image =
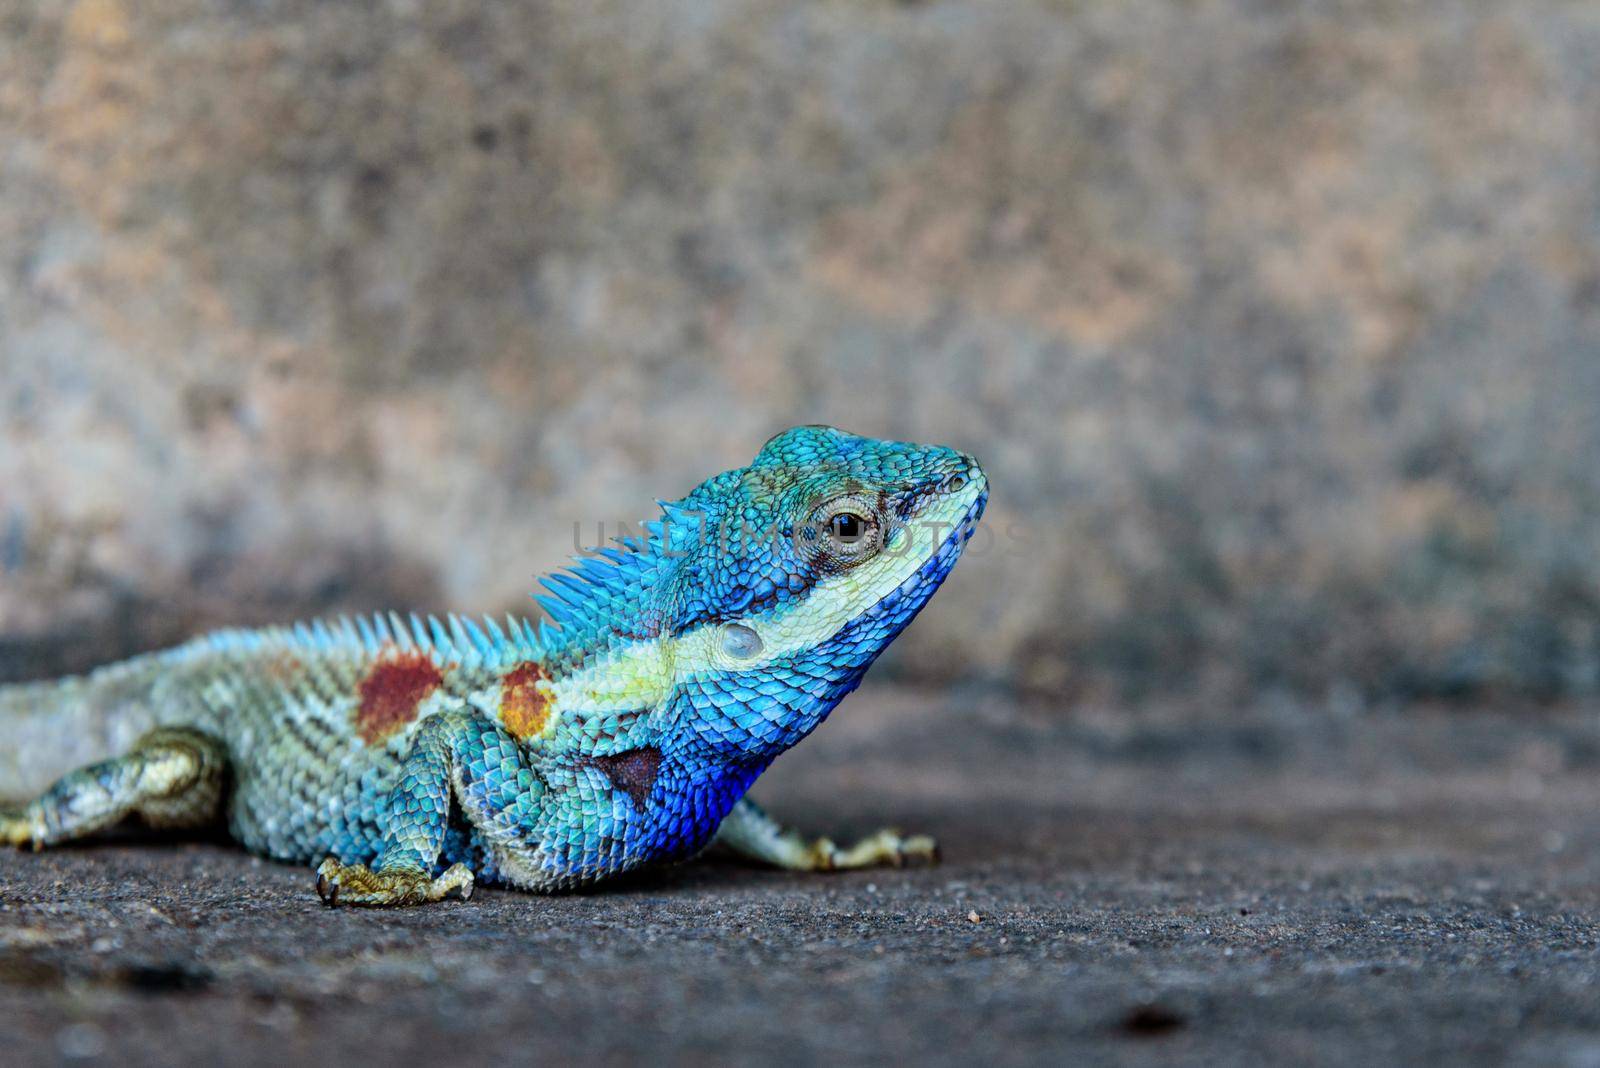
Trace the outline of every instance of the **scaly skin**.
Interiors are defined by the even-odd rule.
[[[750,465],[712,478],[664,509],[661,522],[544,580],[550,625],[388,617],[215,634],[63,683],[0,689],[0,731],[9,708],[82,724],[84,710],[156,726],[123,756],[79,769],[26,806],[0,812],[0,840],[39,848],[88,834],[133,814],[163,825],[198,824],[225,813],[231,833],[249,849],[275,859],[318,863],[318,890],[329,904],[404,905],[469,895],[475,880],[543,891],[576,886],[645,865],[689,858],[717,839],[746,855],[784,867],[820,870],[933,858],[932,839],[883,831],[847,849],[782,828],[743,796],[762,771],[821,722],[935,592],[970,537],[987,497],[986,481],[975,460],[951,449],[865,439],[825,427],[800,427],[771,439]]]

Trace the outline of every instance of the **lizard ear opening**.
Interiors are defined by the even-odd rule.
[[[722,648],[725,654],[736,660],[747,660],[760,654],[764,648],[764,642],[755,630],[743,624],[730,622],[724,625],[722,636]]]

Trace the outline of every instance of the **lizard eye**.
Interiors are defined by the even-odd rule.
[[[835,568],[851,567],[875,555],[881,546],[880,524],[874,511],[863,502],[852,498],[838,501],[820,511],[817,517],[821,535],[817,548],[824,562]]]
[[[832,516],[829,522],[829,535],[835,541],[841,543],[852,543],[860,539],[867,529],[868,519],[853,512],[842,512]]]

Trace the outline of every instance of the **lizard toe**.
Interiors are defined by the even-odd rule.
[[[938,858],[937,845],[931,837],[924,835],[902,836],[897,830],[885,829],[866,837],[846,849],[833,852],[831,867],[838,869],[854,869],[878,866],[901,867],[916,863],[934,863]]]
[[[932,837],[925,835],[914,835],[901,839],[895,862],[900,866],[911,864],[937,864],[941,858],[938,844]]]

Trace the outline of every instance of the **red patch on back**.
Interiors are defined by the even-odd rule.
[[[533,662],[525,662],[512,669],[503,677],[500,704],[501,720],[506,729],[516,737],[525,739],[542,733],[548,723],[550,713],[548,695],[536,685],[547,677],[539,665]]]
[[[357,731],[367,744],[377,744],[416,719],[420,703],[443,683],[442,673],[429,657],[418,653],[408,653],[375,663],[359,686],[360,702],[354,719]]]

